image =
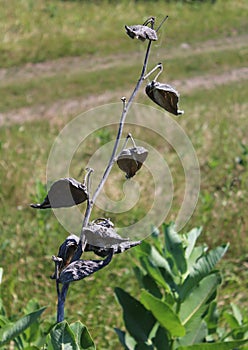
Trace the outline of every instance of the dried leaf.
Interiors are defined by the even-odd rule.
[[[147,39],[153,41],[157,41],[158,39],[157,34],[155,30],[147,26],[143,25],[135,25],[129,26],[125,25],[126,32],[132,39],[136,38],[142,41],[144,41]]]
[[[31,208],[42,209],[53,208],[70,207],[81,203],[87,200],[88,196],[88,193],[85,185],[72,178],[63,178],[53,183],[47,195],[44,200],[41,204],[31,204]]]
[[[157,104],[163,108],[167,111],[175,115],[180,115],[184,113],[184,111],[180,110],[178,110],[179,94],[174,88],[169,85],[160,83],[156,81],[153,81],[147,85],[145,90],[147,95]]]
[[[113,254],[113,249],[111,249],[106,259],[102,260],[78,260],[73,262],[66,267],[61,273],[59,278],[59,282],[62,283],[68,283],[86,278],[87,277],[106,266],[107,265],[111,262]]]
[[[134,148],[125,149],[121,152],[119,156],[118,155],[117,163],[120,169],[126,173],[126,178],[130,178],[134,176],[136,173],[141,167],[146,158],[147,158],[148,152],[144,147],[132,147]]]

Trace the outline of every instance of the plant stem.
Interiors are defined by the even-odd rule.
[[[67,284],[63,284],[62,289],[60,293],[58,293],[58,297],[57,312],[57,323],[62,322],[64,319],[64,306],[66,298],[66,295],[69,288],[69,283],[65,283]]]
[[[88,201],[84,219],[83,222],[81,234],[80,239],[82,242],[83,238],[83,228],[88,225],[89,219],[94,205],[96,200],[104,185],[113,166],[115,162],[115,158],[116,154],[121,138],[126,117],[130,107],[143,81],[145,74],[148,62],[149,55],[152,41],[149,40],[142,69],[139,80],[138,81],[128,101],[124,107],[122,113],[119,124],[119,128],[117,134],[115,143],[112,152],[109,162],[105,170],[101,180],[93,195],[91,200]]]

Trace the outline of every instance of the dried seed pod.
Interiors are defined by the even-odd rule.
[[[78,247],[79,241],[79,237],[75,235],[71,235],[66,238],[66,239],[61,245],[58,253],[57,258],[61,258],[61,262],[59,263],[58,272],[60,273],[63,269],[69,265],[73,257],[75,252]],[[56,270],[55,273],[53,276],[51,276],[52,279],[56,278]]]
[[[184,111],[180,110],[178,110],[179,94],[174,88],[169,85],[160,83],[156,81],[153,81],[147,85],[145,90],[147,95],[157,104],[163,108],[167,111],[175,115],[180,115],[184,113]]]
[[[112,248],[114,245],[122,243],[128,241],[128,239],[123,238],[117,234],[115,230],[111,227],[107,227],[103,225],[94,223],[90,223],[88,226],[83,229],[83,232],[89,245],[104,248]]]
[[[161,107],[162,107],[167,111],[173,114],[178,115],[182,114],[185,112],[178,109],[179,94],[173,87],[167,84],[162,84],[156,81],[153,81],[147,85],[146,88],[146,94],[157,104]]]
[[[145,25],[135,25],[129,26],[125,25],[126,32],[132,39],[136,38],[142,41],[144,41],[147,39],[153,41],[157,41],[158,39],[157,34],[155,30]]]
[[[47,195],[44,200],[41,204],[31,204],[31,208],[41,209],[54,208],[69,207],[77,205],[87,200],[88,196],[87,189],[85,185],[72,178],[63,178],[53,183]]]
[[[119,244],[115,244],[110,248],[98,247],[90,244],[86,244],[85,251],[85,252],[90,251],[94,252],[97,255],[101,257],[105,257],[109,254],[111,249],[113,249],[114,254],[118,254],[122,253],[127,250],[140,244],[142,242],[140,241],[131,241],[127,240],[127,241],[122,242]]]
[[[132,242],[128,239],[124,239],[115,232],[113,228],[114,224],[108,219],[102,218],[98,218],[91,223],[88,227],[84,229],[84,231],[87,241],[87,243],[84,252],[93,251],[97,256],[105,257],[109,254],[111,249],[113,249],[113,254],[118,254],[123,252],[141,243],[140,241]]]
[[[110,251],[106,259],[102,260],[79,260],[75,261],[70,264],[63,270],[62,271],[59,277],[59,282],[65,284],[63,283],[68,283],[76,281],[83,279],[87,277],[106,266],[107,265],[111,262],[113,254],[113,249],[110,249]]]
[[[120,169],[126,173],[126,178],[128,179],[134,176],[136,173],[141,167],[147,157],[148,153],[148,151],[143,147],[138,146],[140,147],[135,147],[123,150],[118,157],[117,162],[118,165]]]

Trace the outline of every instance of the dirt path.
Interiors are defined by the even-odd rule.
[[[30,79],[42,77],[49,77],[54,76],[59,73],[69,71],[73,74],[84,69],[88,71],[94,71],[102,69],[105,69],[117,66],[122,62],[129,61],[130,59],[130,53],[127,54],[111,55],[104,57],[96,57],[98,56],[84,58],[80,57],[67,57],[51,61],[47,61],[40,63],[29,63],[19,67],[5,68],[0,69],[0,84],[6,84],[14,81]],[[164,57],[168,59],[173,58],[192,55],[204,52],[215,52],[220,50],[235,49],[237,50],[247,45],[248,39],[248,35],[244,35],[231,38],[226,38],[206,41],[193,46],[183,43],[180,47],[169,49],[159,47],[159,56]],[[132,61],[143,57],[143,52],[132,53]]]
[[[103,104],[119,101],[121,96],[130,94],[130,91],[125,91],[121,90],[107,91],[100,95],[94,95],[67,100],[59,100],[49,105],[41,105],[22,108],[5,113],[0,113],[0,126],[13,123],[22,123],[29,121],[46,118],[52,121],[59,118],[63,119],[70,115],[74,115]],[[226,84],[232,82],[244,80],[248,80],[248,67],[236,69],[229,72],[218,75],[199,76],[189,79],[172,81],[171,84],[179,90],[181,94],[187,94],[194,90],[201,88],[210,89],[216,86]]]
[[[103,104],[119,101],[121,96],[125,95],[129,97],[130,91],[125,91],[121,90],[107,91],[100,95],[94,95],[66,100],[59,100],[47,105],[37,105],[30,107],[26,107],[4,113],[0,113],[0,126],[15,123],[23,123],[27,121],[42,119],[46,118],[55,121],[58,117],[63,119]],[[95,58],[90,60],[79,57],[67,58],[35,64],[28,64],[18,68],[0,69],[0,84],[5,84],[20,80],[29,79],[42,76],[52,76],[57,74],[62,71],[69,71],[75,73],[87,67],[87,71],[103,69],[119,64],[120,60],[124,61],[130,57],[130,53],[127,55],[122,55],[119,57],[115,55],[102,58]],[[169,83],[179,90],[181,94],[187,94],[194,90],[201,88],[210,89],[216,86],[248,79],[248,67],[244,67],[216,75],[204,75],[182,80],[176,80]],[[234,38],[227,38],[222,40],[208,41],[194,47],[192,47],[185,43],[178,48],[172,49],[169,53],[162,50],[161,57],[163,54],[168,58],[184,55],[184,57],[202,52],[208,52],[233,48],[238,49],[247,46],[248,36],[242,36]],[[143,56],[142,52],[134,53],[138,58]]]

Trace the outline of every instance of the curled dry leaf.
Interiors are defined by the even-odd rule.
[[[148,155],[148,150],[147,150],[143,147],[138,146],[140,147],[136,147],[125,149],[123,150],[118,157],[117,162],[118,165],[120,169],[126,173],[126,177],[127,179],[132,178],[141,167]]]
[[[113,253],[113,249],[111,249],[107,257],[103,260],[79,260],[75,261],[70,264],[63,270],[62,271],[59,277],[59,282],[65,284],[63,283],[68,283],[80,280],[85,278],[96,272],[104,267],[110,263],[112,259]]]
[[[163,108],[167,111],[175,115],[180,115],[184,113],[184,111],[178,109],[179,95],[179,94],[174,88],[167,84],[163,84],[156,81],[153,81],[147,85],[145,90],[147,95],[157,104]]]
[[[41,204],[31,204],[31,208],[41,209],[54,208],[69,207],[77,205],[87,200],[88,196],[87,189],[85,185],[72,178],[63,178],[53,183],[47,195],[44,200]]]
[[[126,32],[130,38],[131,37],[132,39],[136,38],[142,41],[144,41],[147,39],[153,41],[157,41],[158,39],[157,34],[155,30],[145,25],[135,25],[129,26],[125,25]]]

